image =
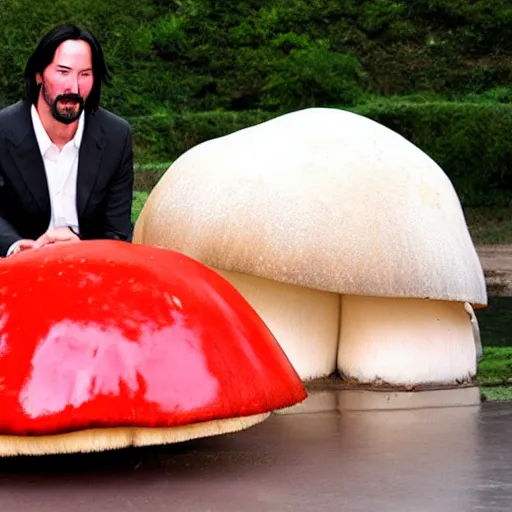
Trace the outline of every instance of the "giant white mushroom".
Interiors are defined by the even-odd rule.
[[[170,167],[149,196],[135,226],[134,242],[179,250],[216,270],[240,291],[266,322],[303,380],[329,375],[337,368],[343,376],[361,383],[381,383],[407,387],[421,384],[454,385],[471,380],[476,371],[476,354],[472,323],[465,306],[484,307],[488,301],[483,271],[466,225],[461,205],[451,181],[436,162],[399,134],[370,119],[343,110],[314,108],[294,112],[201,144],[184,153]]]

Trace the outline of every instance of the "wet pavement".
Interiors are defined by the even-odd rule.
[[[512,511],[512,403],[486,403],[453,407],[359,410],[352,400],[341,401],[335,391],[323,392],[310,413],[305,406],[285,414],[275,414],[263,423],[241,432],[169,446],[126,450],[97,454],[26,458],[0,459],[0,511],[64,511],[68,512],[147,511],[276,511],[343,511],[408,512],[441,511],[459,512],[479,511]]]

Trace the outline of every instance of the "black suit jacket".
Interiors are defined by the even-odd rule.
[[[95,112],[86,114],[84,132],[79,152],[77,183],[77,211],[81,239],[112,239],[131,241],[131,211],[133,188],[133,157],[131,128],[126,121],[101,108]],[[51,216],[51,207],[48,186],[43,161],[32,124],[29,101],[21,101],[0,111],[0,257],[5,255],[11,244],[20,239],[36,239],[47,230]]]

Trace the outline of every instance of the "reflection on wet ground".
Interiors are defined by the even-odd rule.
[[[40,512],[63,510],[70,512],[136,511],[140,512],[160,510],[185,511],[380,511],[451,511],[509,511],[512,501],[512,403],[487,403],[475,406],[368,410],[344,409],[334,392],[323,392],[322,406],[311,412],[304,408],[288,414],[275,414],[263,423],[242,432],[175,445],[78,456],[0,459],[0,508],[3,512],[36,510]]]

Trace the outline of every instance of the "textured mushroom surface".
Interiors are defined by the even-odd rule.
[[[315,108],[287,114],[266,122],[196,146],[176,160],[150,194],[135,227],[134,241],[179,250],[214,268],[255,276],[314,289],[354,295],[437,299],[467,302],[474,305],[487,305],[487,298],[483,271],[468,231],[459,199],[447,175],[427,154],[392,130],[367,118],[343,110]]]
[[[407,386],[421,383],[454,385],[472,380],[476,371],[475,337],[464,304],[475,308],[487,305],[487,294],[483,270],[468,230],[459,198],[447,175],[427,154],[397,133],[365,117],[337,109],[313,108],[290,113],[266,122],[193,147],[174,162],[150,194],[135,226],[134,242],[178,250],[210,266],[236,286],[269,326],[303,380],[326,376],[338,369],[344,376],[358,381]]]
[[[232,421],[231,430],[244,427],[232,419],[254,417],[261,421],[270,411],[299,402],[305,398],[305,392],[295,371],[265,324],[232,285],[204,265],[173,251],[110,241],[90,241],[69,245],[61,245],[28,252],[0,261],[0,453],[10,450],[1,446],[17,436],[56,436],[89,429],[141,428],[148,429],[197,426],[218,420]],[[119,445],[131,444],[134,437],[129,435]],[[213,426],[210,433],[220,433],[221,429]],[[188,438],[182,431],[179,440]]]

